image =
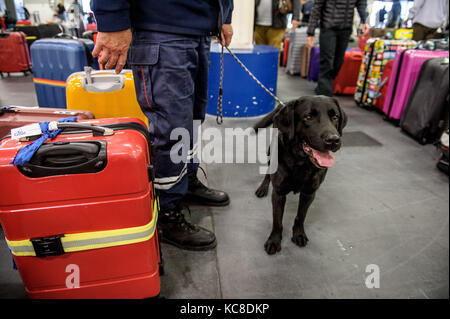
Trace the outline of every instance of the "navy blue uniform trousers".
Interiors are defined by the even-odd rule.
[[[193,132],[193,120],[203,121],[208,100],[207,89],[209,65],[210,38],[206,36],[194,36],[148,31],[134,30],[128,58],[128,63],[132,68],[138,102],[142,110],[149,120],[149,128],[155,147],[155,157],[152,159],[155,167],[155,179],[154,184],[159,196],[161,209],[173,209],[187,193],[189,176],[197,173],[198,163],[194,163],[192,159],[195,155],[197,147]],[[181,138],[171,140],[172,130],[184,128],[189,134],[189,142]],[[170,154],[175,152],[179,155],[187,154],[182,162],[173,162]]]

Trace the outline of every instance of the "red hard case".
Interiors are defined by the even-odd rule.
[[[379,96],[376,101],[375,106],[377,108],[381,110],[382,112],[386,98],[390,80],[391,80],[391,76],[394,62],[394,60],[389,60],[386,64],[384,68],[381,83],[383,84],[379,92]]]
[[[0,138],[10,133],[11,129],[19,127],[38,122],[58,120],[62,118],[76,116],[79,120],[88,119],[93,119],[94,116],[91,112],[87,111],[67,110],[58,108],[45,108],[23,107],[0,107]]]
[[[288,37],[284,39],[283,55],[282,62],[282,67],[286,67],[287,63],[288,53],[289,50],[290,38]]]
[[[80,131],[64,132],[48,143],[57,143],[62,144],[83,141],[106,141],[106,165],[102,170],[95,173],[78,173],[34,178],[26,176],[16,167],[9,164],[21,148],[28,144],[7,138],[0,141],[0,214],[0,221],[7,239],[13,241],[58,235],[121,229],[146,225],[157,217],[152,215],[154,194],[148,167],[150,163],[150,148],[144,122],[137,119],[116,119],[87,120],[79,122],[100,125],[113,124],[116,128],[113,136],[93,136],[92,131]],[[157,296],[160,291],[159,264],[161,260],[156,230],[154,234],[149,240],[138,243],[66,253],[56,256],[39,257],[27,256],[13,256],[29,297],[34,298],[144,298]],[[66,281],[70,273],[66,272],[68,264],[79,266],[80,288],[67,288]]]
[[[345,52],[344,62],[337,76],[334,81],[333,94],[354,95],[356,90],[357,83],[361,62],[362,64],[363,55],[359,49],[353,49]]]
[[[7,73],[16,72],[26,72],[31,70],[31,62],[29,50],[26,40],[26,35],[22,32],[5,32],[0,34],[0,73],[3,72]]]

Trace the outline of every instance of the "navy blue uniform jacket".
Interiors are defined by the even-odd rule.
[[[216,35],[221,29],[222,24],[230,24],[233,7],[233,0],[91,0],[91,8],[95,14],[99,32],[111,32],[125,30],[129,28],[174,33],[192,35]]]

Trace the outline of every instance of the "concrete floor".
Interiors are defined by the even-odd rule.
[[[399,129],[384,121],[380,114],[357,108],[351,97],[338,97],[349,118],[344,137],[344,147],[337,153],[335,166],[330,170],[309,211],[305,227],[310,241],[307,247],[299,248],[290,241],[291,229],[296,212],[298,197],[293,195],[288,196],[284,220],[284,235],[281,252],[269,257],[262,248],[271,228],[271,208],[270,197],[259,199],[253,195],[262,178],[258,171],[259,164],[211,164],[204,166],[210,187],[222,189],[230,193],[231,205],[221,208],[210,208],[191,206],[191,220],[216,232],[218,243],[216,250],[205,252],[188,252],[163,244],[166,274],[162,278],[162,296],[169,298],[449,298],[449,178],[434,167],[439,153],[432,145],[423,146],[401,133]],[[0,105],[19,105],[32,106],[37,104],[31,76],[0,79]],[[9,252],[4,241],[0,239],[0,298],[26,298],[18,273],[12,269]],[[278,87],[279,96],[283,101],[313,93],[314,84],[300,78],[288,76],[280,69]],[[380,288],[368,289],[365,284],[366,266],[374,263],[380,267]],[[225,119],[223,127],[249,127],[256,119]],[[204,127],[215,127],[215,117],[208,117]]]

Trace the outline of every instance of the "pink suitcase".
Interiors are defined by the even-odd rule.
[[[449,57],[449,51],[433,51],[409,49],[408,50],[398,49],[395,58],[385,102],[383,107],[383,111],[386,115],[386,118],[395,122],[399,121],[405,108],[411,92],[419,74],[422,65],[427,59],[443,57]]]

